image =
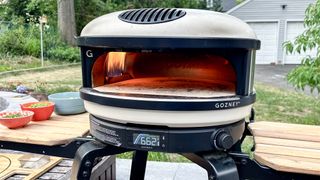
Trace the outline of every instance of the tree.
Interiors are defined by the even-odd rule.
[[[72,0],[57,0],[58,14],[58,30],[59,28],[60,35],[63,41],[71,45],[75,45],[76,44],[75,40],[76,32],[75,11],[74,5],[74,1]]]
[[[289,83],[293,84],[297,88],[303,90],[308,85],[311,89],[311,93],[315,88],[320,94],[320,0],[317,0],[314,4],[310,4],[306,10],[305,15],[304,21],[305,31],[301,34],[295,38],[295,40],[291,42],[289,41],[284,43],[284,47],[288,53],[295,53],[310,52],[312,49],[317,51],[315,58],[308,55],[302,59],[301,64],[291,71],[287,76]]]
[[[55,0],[11,0],[7,3],[3,5],[0,5],[0,10],[1,20],[8,21],[14,21],[21,20],[21,23],[23,23],[27,24],[31,22],[34,23],[38,23],[38,18],[41,16],[46,15],[48,18],[48,23],[52,26],[56,26],[57,9]],[[30,20],[33,19],[32,21]]]

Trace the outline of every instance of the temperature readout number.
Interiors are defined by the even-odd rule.
[[[141,133],[142,134],[134,133],[133,136],[133,144],[139,145],[152,146],[160,146],[160,136],[156,135],[145,134]]]

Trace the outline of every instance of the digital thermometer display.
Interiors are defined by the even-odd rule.
[[[133,144],[138,145],[148,146],[159,147],[160,145],[160,136],[158,135],[154,135],[142,133],[134,133],[133,136]]]

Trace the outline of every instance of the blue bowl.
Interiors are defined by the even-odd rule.
[[[49,101],[51,101],[55,103],[55,113],[61,115],[69,115],[82,113],[86,111],[84,107],[84,105],[83,101],[80,97],[80,93],[78,92],[65,92],[61,93],[58,93],[49,95],[48,97]]]

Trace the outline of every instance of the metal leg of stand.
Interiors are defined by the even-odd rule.
[[[148,154],[148,151],[134,151],[134,152],[132,160],[131,171],[130,176],[130,180],[143,180],[145,175],[146,166]]]
[[[184,156],[195,163],[207,170],[209,180],[239,180],[239,177],[236,164],[235,164],[234,160],[225,153],[221,153],[215,152],[216,153],[210,152],[212,153],[199,153],[195,154],[193,153],[189,153],[181,154]]]
[[[80,146],[75,155],[74,162],[72,168],[71,180],[89,180],[91,175],[92,168],[93,168],[95,158],[110,155],[118,154],[129,151],[129,150],[122,148],[111,146],[106,145],[95,141],[90,141]]]

